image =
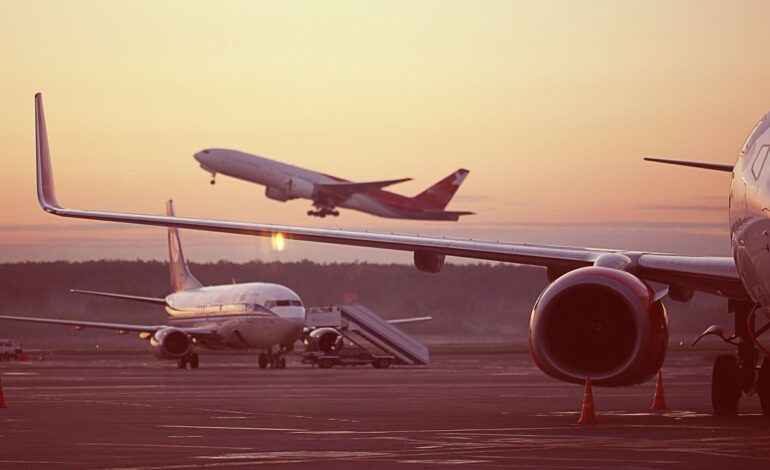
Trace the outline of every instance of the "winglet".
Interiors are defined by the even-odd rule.
[[[733,165],[725,164],[712,163],[688,161],[676,160],[653,157],[644,157],[645,161],[655,162],[667,164],[685,166],[718,171],[731,172],[733,171],[734,167]]]
[[[54,213],[61,208],[56,198],[52,171],[51,167],[50,156],[42,98],[42,94],[38,92],[35,96],[36,152],[37,174],[37,187],[38,199],[41,206],[47,212]]]

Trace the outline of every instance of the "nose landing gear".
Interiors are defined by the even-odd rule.
[[[743,394],[750,396],[756,394],[759,398],[763,413],[770,416],[770,352],[760,344],[757,338],[770,328],[770,322],[759,329],[755,329],[756,313],[759,307],[750,302],[730,300],[727,307],[735,316],[735,335],[725,339],[720,327],[710,327],[706,333],[720,336],[725,341],[737,346],[736,355],[723,354],[715,358],[712,374],[712,407],[716,415],[734,415],[738,413],[740,399]],[[761,355],[761,366],[757,365]]]
[[[286,368],[286,360],[284,356],[285,353],[290,352],[290,348],[282,346],[277,346],[267,350],[259,355],[258,360],[258,365],[260,369],[272,368],[273,369],[282,369]]]

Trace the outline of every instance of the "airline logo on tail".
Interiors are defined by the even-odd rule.
[[[425,207],[434,210],[443,210],[448,204],[457,190],[464,181],[470,170],[463,169],[459,169],[453,173],[429,188],[418,195],[413,199]]]

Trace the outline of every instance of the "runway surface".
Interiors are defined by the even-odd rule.
[[[259,370],[253,356],[203,356],[200,370],[178,370],[174,363],[155,361],[149,356],[60,358],[42,362],[0,362],[0,374],[8,407],[0,410],[0,468],[157,469],[270,467],[280,465],[301,468],[533,468],[770,468],[770,420],[761,417],[757,398],[741,400],[742,416],[725,418],[710,416],[709,387],[712,354],[672,352],[664,366],[667,400],[672,412],[649,412],[655,383],[624,389],[593,389],[600,424],[593,426],[576,425],[583,392],[580,386],[559,383],[542,375],[526,354],[438,355],[427,368],[402,367],[382,371],[367,367],[322,370],[303,365],[293,356],[286,370]]]

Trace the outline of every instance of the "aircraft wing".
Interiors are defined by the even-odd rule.
[[[73,327],[77,329],[92,328],[114,330],[118,332],[135,332],[148,334],[152,334],[170,326],[166,325],[141,325],[117,323],[96,322],[90,321],[71,320],[44,318],[12,316],[0,315],[0,320],[5,320],[32,323],[38,323]],[[173,327],[194,337],[207,338],[217,337],[217,330],[207,327]]]
[[[109,323],[85,321],[29,317],[11,316],[0,315],[0,320],[6,320],[33,323],[40,323],[67,326],[71,326],[79,329],[86,328],[95,328],[129,332],[149,333],[153,333],[167,327],[162,325],[137,325],[117,323]]]
[[[133,301],[156,304],[162,305],[166,305],[165,299],[161,298],[157,298],[140,296],[94,291],[75,289],[70,289],[70,293],[75,293],[91,295]]]
[[[375,189],[381,189],[388,186],[412,180],[409,178],[401,178],[401,179],[367,182],[340,182],[320,183],[315,185],[315,190],[328,194],[333,194],[345,197],[347,197],[355,193],[363,193]]]
[[[546,267],[558,273],[609,261],[606,255],[612,255],[616,260],[627,258],[624,268],[646,280],[664,283],[680,288],[706,292],[732,298],[748,298],[732,259],[727,257],[694,257],[596,249],[471,240],[437,237],[338,230],[167,216],[62,208],[56,198],[41,96],[39,93],[36,98],[37,174],[38,199],[43,209],[50,213],[65,217],[159,226],[267,237],[281,233],[286,239],[414,252],[416,257],[442,255]]]

